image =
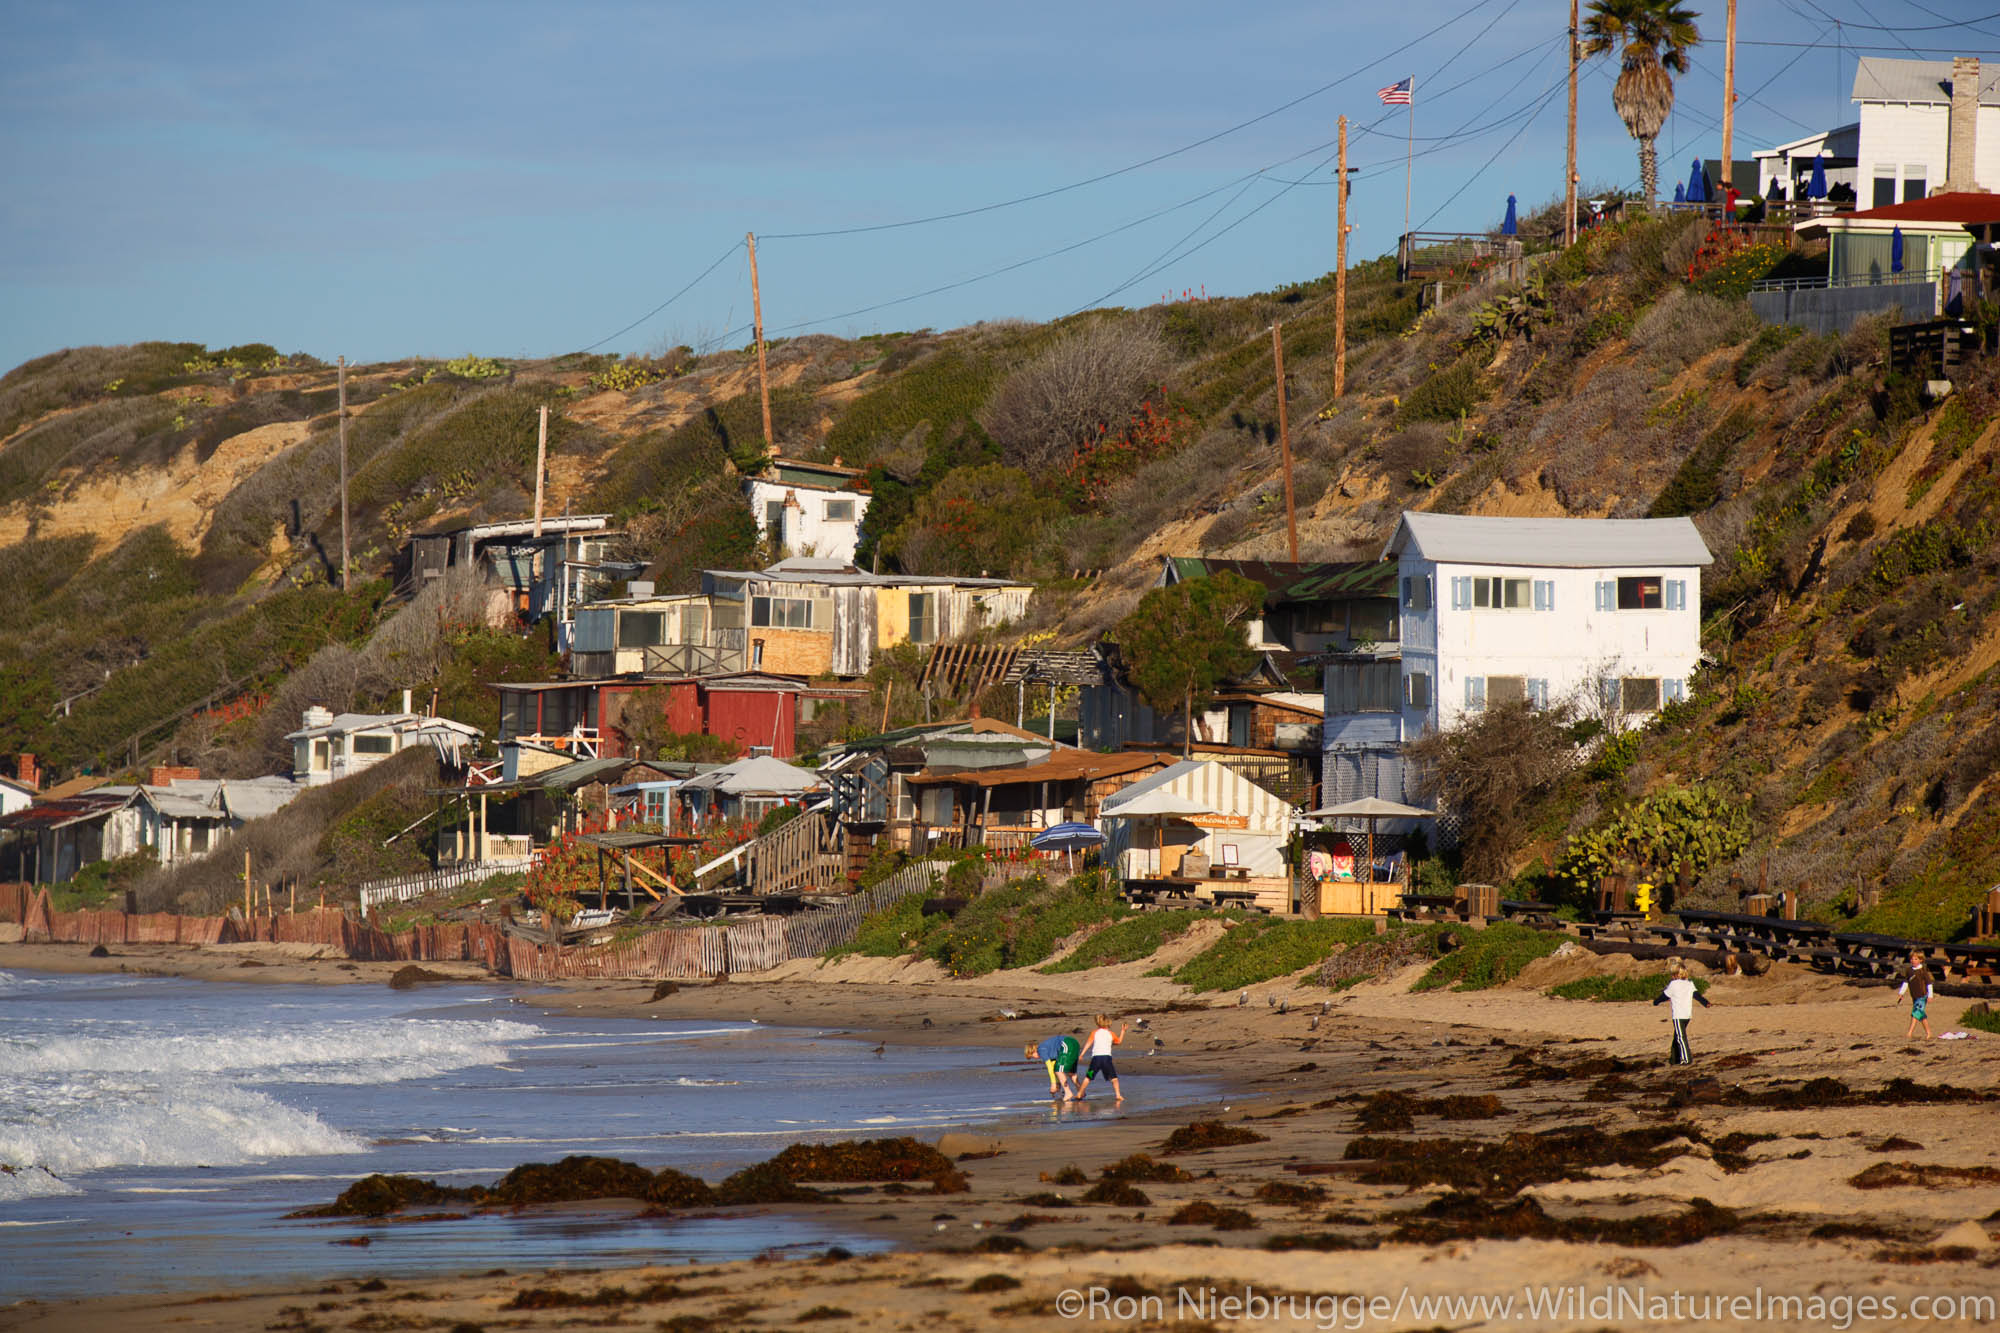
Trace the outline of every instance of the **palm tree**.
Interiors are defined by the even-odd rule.
[[[1649,205],[1658,195],[1658,174],[1655,140],[1673,107],[1674,90],[1669,71],[1684,74],[1688,71],[1688,50],[1702,40],[1695,21],[1700,16],[1674,0],[1591,0],[1583,27],[1582,54],[1594,57],[1622,44],[1621,71],[1613,90],[1614,109],[1638,143],[1642,183]]]

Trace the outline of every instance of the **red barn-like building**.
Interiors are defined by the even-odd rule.
[[[797,754],[796,729],[822,704],[862,697],[863,690],[813,685],[802,678],[756,673],[700,677],[614,677],[605,679],[493,684],[501,705],[500,741],[529,740],[559,748],[586,748],[600,757],[624,757],[633,752],[623,725],[631,699],[643,698],[656,708],[666,727],[678,733],[714,736],[729,743],[738,757],[760,752],[785,760]]]

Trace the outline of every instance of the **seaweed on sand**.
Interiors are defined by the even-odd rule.
[[[1149,1155],[1139,1152],[1101,1169],[1100,1175],[1105,1180],[1160,1182],[1182,1182],[1192,1179],[1190,1173],[1175,1165],[1157,1161]]]
[[[1162,1156],[1266,1141],[1266,1136],[1238,1126],[1226,1125],[1218,1121],[1206,1121],[1191,1124],[1175,1130],[1170,1134],[1161,1149]]]
[[[441,1186],[434,1181],[407,1175],[388,1175],[377,1173],[360,1179],[346,1189],[330,1204],[298,1211],[287,1216],[294,1218],[344,1217],[382,1217],[412,1206],[427,1207],[453,1203],[478,1203],[485,1192],[480,1187],[460,1188]]]
[[[1737,1230],[1742,1224],[1738,1215],[1697,1196],[1686,1212],[1617,1219],[1589,1217],[1551,1217],[1533,1197],[1495,1201],[1473,1193],[1455,1192],[1401,1216],[1394,1240],[1430,1244],[1451,1240],[1483,1238],[1542,1239],[1641,1246],[1678,1247]]]
[[[1197,1225],[1225,1231],[1256,1229],[1257,1223],[1246,1210],[1219,1206],[1206,1200],[1187,1203],[1168,1218],[1168,1225]]]
[[[1445,1185],[1491,1195],[1511,1195],[1530,1184],[1581,1177],[1591,1167],[1622,1165],[1651,1169],[1690,1150],[1700,1133],[1688,1126],[1672,1124],[1611,1133],[1587,1124],[1538,1132],[1516,1132],[1494,1142],[1465,1139],[1399,1139],[1365,1136],[1349,1141],[1344,1160],[1372,1163],[1355,1177],[1366,1184]]]

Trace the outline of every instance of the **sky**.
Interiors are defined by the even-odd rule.
[[[409,356],[539,357],[586,349],[632,354],[746,344],[752,302],[744,234],[755,231],[767,336],[952,328],[986,319],[1049,319],[1101,305],[1144,306],[1185,294],[1238,295],[1320,276],[1334,268],[1336,117],[1350,117],[1351,263],[1390,251],[1404,226],[1406,153],[1415,148],[1409,224],[1420,230],[1478,230],[1498,223],[1510,191],[1527,210],[1562,192],[1566,5],[1557,0],[1272,0],[1240,10],[1210,3],[906,4],[353,3],[337,6],[0,3],[0,370],[61,347],[169,338],[220,347],[247,341],[362,362]],[[2000,54],[2000,0],[1750,0],[1740,5],[1735,156],[1848,121],[1856,54]],[[1705,34],[1659,143],[1663,193],[1719,147],[1723,0],[1693,0]],[[1610,108],[1615,56],[1588,61],[1580,92],[1579,170],[1587,188],[1637,184],[1636,147]],[[1415,114],[1379,103],[1377,88],[1414,76]]]

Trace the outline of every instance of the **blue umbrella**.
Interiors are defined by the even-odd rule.
[[[1904,268],[1905,239],[1899,225],[1892,228],[1890,254],[1891,258],[1890,269],[1891,273],[1902,272]]]
[[[1707,183],[1700,159],[1693,159],[1692,170],[1686,193],[1686,203],[1704,203],[1708,201]]]
[[[1686,188],[1682,183],[1676,182],[1674,196],[1674,203],[1678,205],[1686,203]]]
[[[1516,197],[1512,193],[1508,196],[1506,211],[1501,230],[1504,235],[1515,236],[1518,232]]]
[[[1072,867],[1074,851],[1103,845],[1106,836],[1092,824],[1066,820],[1031,837],[1030,846],[1036,850],[1049,851],[1061,851],[1070,854]]]
[[[1807,190],[1807,198],[1812,199],[1825,199],[1829,195],[1825,172],[1824,154],[1816,153],[1813,162],[1813,167]]]

